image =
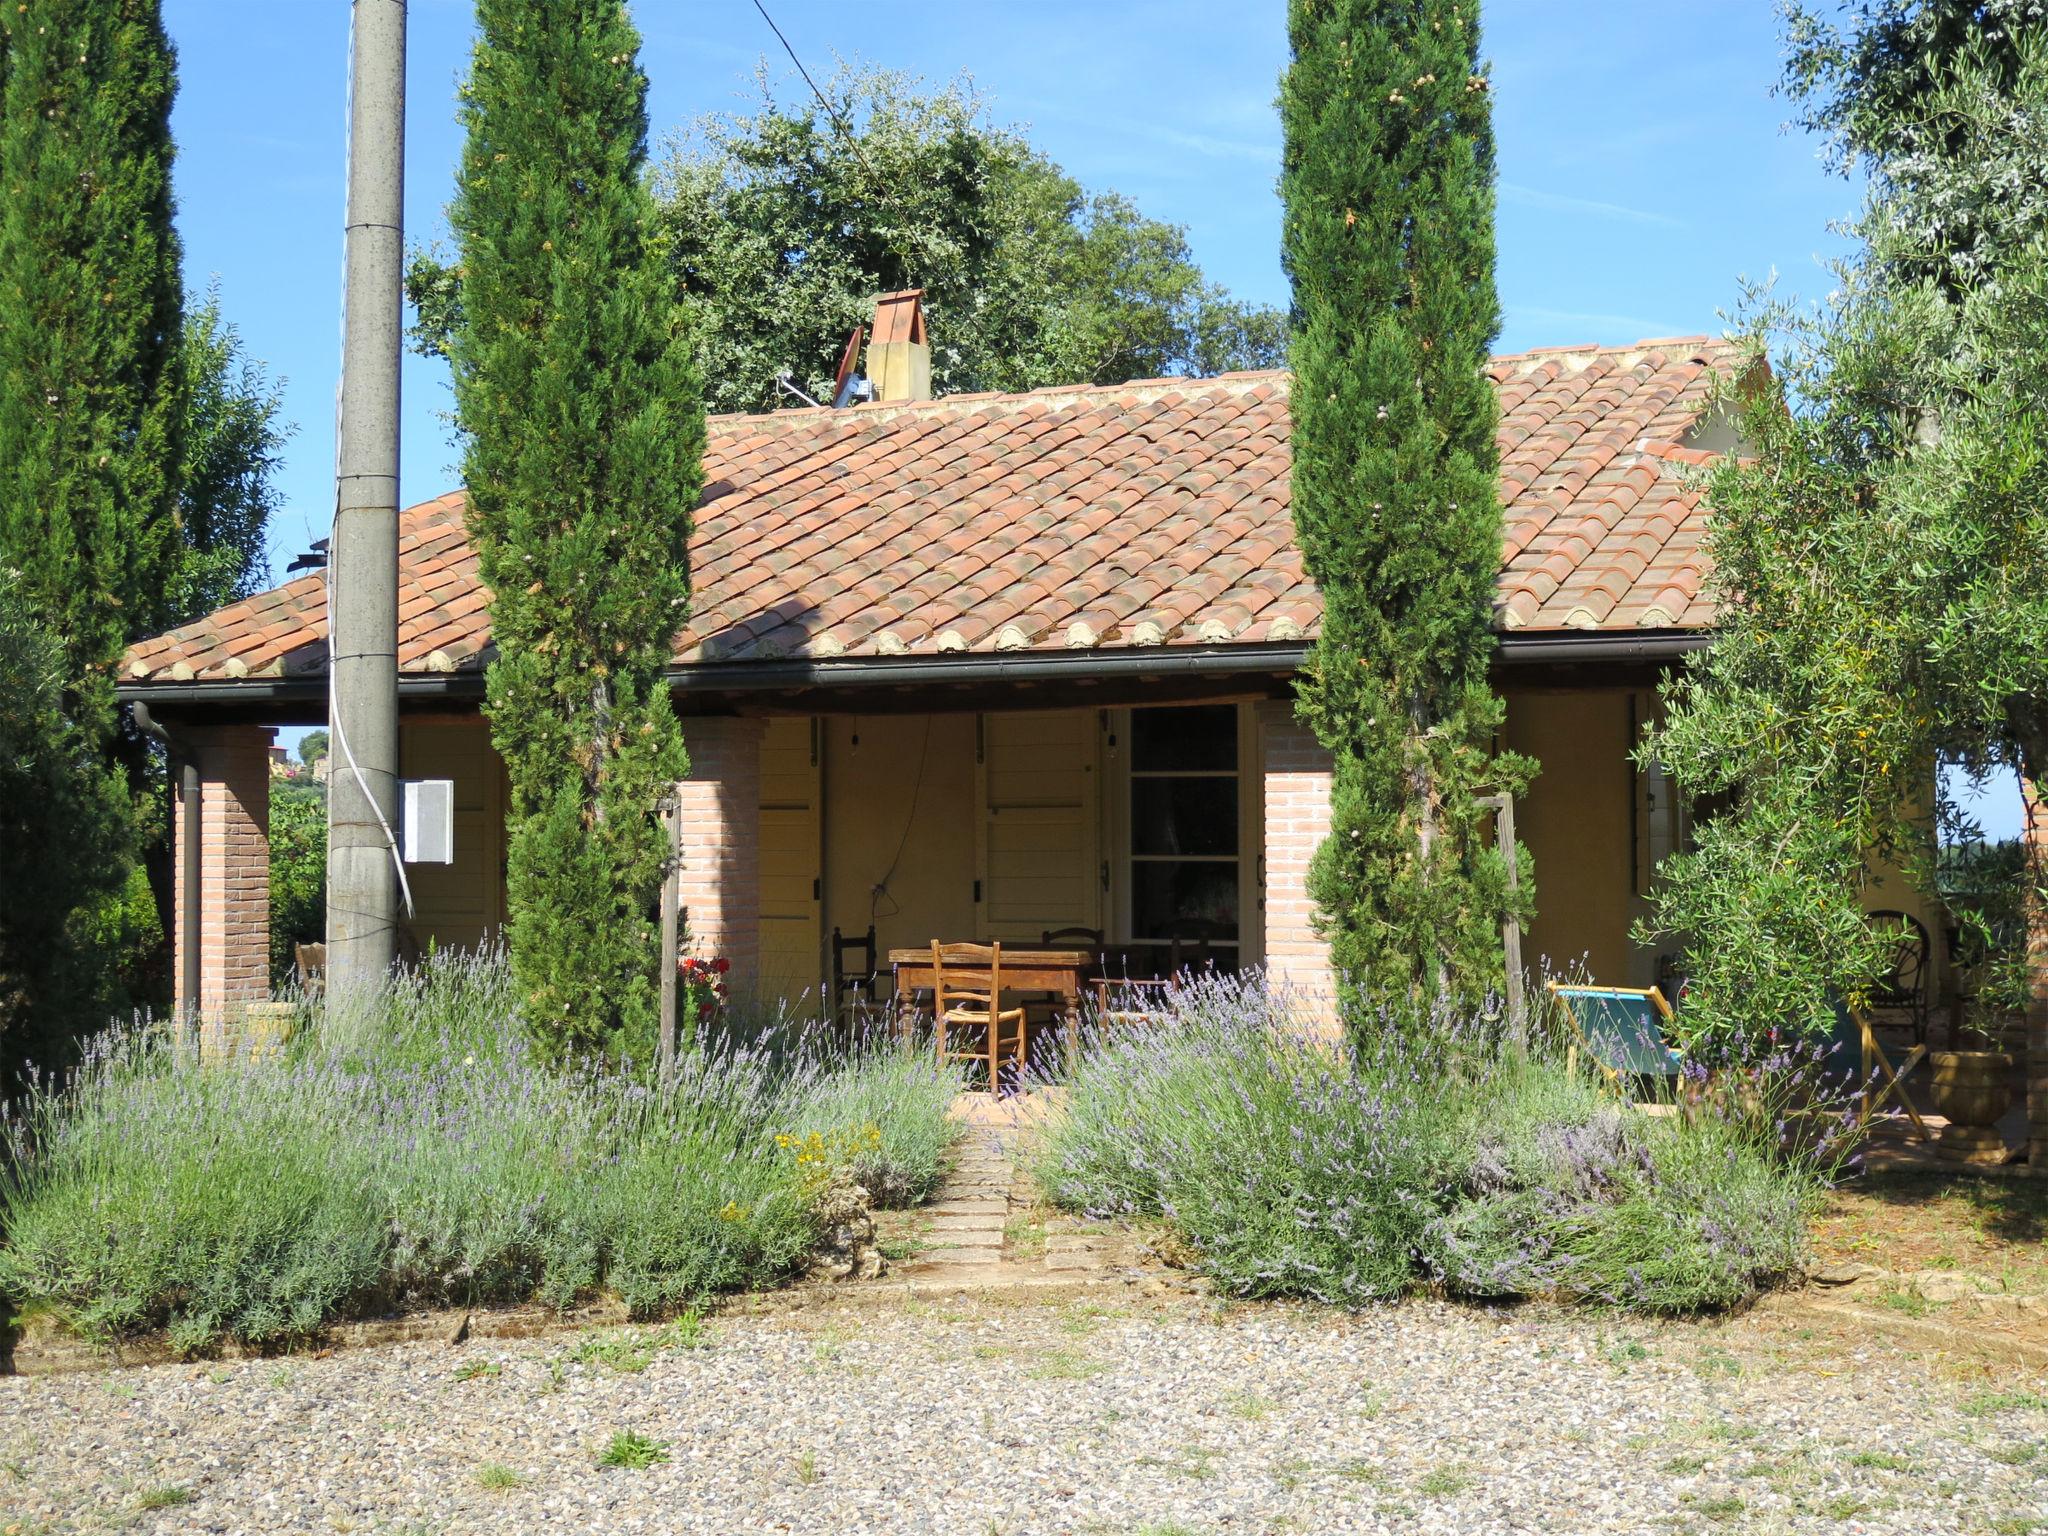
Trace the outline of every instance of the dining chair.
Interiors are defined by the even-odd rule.
[[[944,943],[934,940],[931,945],[934,986],[934,1015],[938,1053],[942,1061],[985,1062],[991,1095],[1002,1092],[1002,1061],[1010,1060],[1021,1077],[1027,1048],[1027,1016],[1024,1007],[1003,1008],[1002,944]]]
[[[835,1020],[874,1005],[878,997],[878,952],[875,926],[871,923],[862,935],[847,938],[836,925],[831,934],[832,976],[831,1012]],[[854,957],[855,965],[849,969],[848,956]]]

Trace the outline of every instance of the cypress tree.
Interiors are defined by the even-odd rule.
[[[1490,819],[1474,798],[1524,783],[1528,765],[1489,751],[1503,709],[1489,688],[1490,616],[1501,548],[1495,396],[1484,371],[1498,324],[1492,219],[1494,154],[1475,0],[1291,0],[1291,62],[1282,87],[1284,258],[1293,285],[1292,512],[1307,565],[1324,598],[1323,630],[1299,687],[1298,711],[1333,754],[1332,828],[1312,867],[1310,884],[1347,1008],[1405,998],[1477,999],[1502,976],[1498,926],[1510,907],[1506,862],[1491,846]]]
[[[0,557],[23,571],[21,599],[64,647],[70,685],[80,696],[75,718],[92,740],[114,731],[110,672],[127,640],[158,628],[179,556],[177,480],[184,406],[177,357],[181,324],[180,252],[172,221],[170,112],[175,91],[174,57],[155,0],[28,0],[0,11],[6,58],[0,117],[0,461]]]
[[[644,1049],[651,1040],[659,958],[650,916],[666,857],[656,811],[687,765],[663,674],[688,605],[687,536],[699,492],[704,433],[700,383],[662,265],[648,247],[655,210],[643,180],[647,124],[637,35],[620,0],[478,0],[478,37],[460,111],[467,133],[451,220],[461,246],[464,315],[451,349],[473,538],[489,588],[496,655],[488,676],[488,714],[511,781],[508,938],[530,1025],[550,1049]]]
[[[172,222],[170,113],[175,89],[174,59],[155,0],[22,0],[0,9],[0,499],[0,569],[16,634],[40,636],[28,650],[57,668],[37,683],[58,691],[9,700],[19,773],[56,789],[14,804],[0,839],[0,883],[10,891],[0,986],[0,1051],[60,1065],[73,1039],[117,1007],[115,956],[93,928],[127,880],[137,827],[126,799],[149,788],[152,758],[140,736],[119,730],[111,673],[127,640],[167,626],[180,558],[179,477],[184,417],[179,249]]]

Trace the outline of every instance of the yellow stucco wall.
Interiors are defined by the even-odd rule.
[[[965,715],[833,716],[824,718],[824,930],[837,926],[850,935],[864,932],[873,916],[881,949],[927,944],[933,937],[966,938],[974,933],[975,827],[975,716]]]
[[[453,863],[446,865],[407,865],[406,874],[415,903],[410,928],[422,951],[431,943],[443,948],[474,948],[497,935],[504,916],[504,770],[483,722],[473,717],[442,720],[402,719],[400,733],[400,774],[407,778],[444,778],[454,781]]]
[[[1562,972],[1582,965],[1590,978],[1611,985],[1630,984],[1640,966],[1627,937],[1634,909],[1630,819],[1633,813],[1629,742],[1629,695],[1623,691],[1514,691],[1507,695],[1505,743],[1512,750],[1535,757],[1543,770],[1517,808],[1518,834],[1532,856],[1537,888],[1537,915],[1524,942],[1525,961],[1532,971]]]

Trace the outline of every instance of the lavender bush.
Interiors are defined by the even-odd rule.
[[[1199,1267],[1238,1295],[1296,1294],[1352,1305],[1431,1285],[1465,1296],[1552,1296],[1664,1312],[1731,1305],[1794,1270],[1803,1254],[1806,1218],[1832,1155],[1810,1142],[1792,1154],[1746,1119],[1710,1112],[1651,1116],[1617,1101],[1550,1048],[1509,1046],[1492,1023],[1436,1012],[1420,1020],[1385,1016],[1340,1040],[1305,1029],[1298,1008],[1256,974],[1194,978],[1149,1025],[1086,1031],[1062,1069],[1068,1098],[1043,1144],[1036,1174],[1055,1202],[1090,1213],[1164,1217],[1196,1254]]]
[[[633,1067],[594,1061],[554,1070],[532,1056],[510,1014],[502,959],[441,956],[388,991],[380,1030],[353,1019],[340,1048],[314,1031],[274,1058],[200,1065],[146,1026],[107,1035],[69,1085],[33,1092],[11,1118],[13,1169],[0,1195],[8,1242],[0,1252],[0,1284],[28,1308],[56,1311],[84,1335],[104,1340],[161,1326],[188,1352],[228,1335],[258,1343],[308,1336],[332,1320],[408,1305],[542,1300],[558,1305],[608,1291],[645,1316],[717,1291],[773,1283],[803,1262],[815,1238],[812,1201],[835,1163],[862,1159],[894,1169],[905,1199],[928,1190],[948,1137],[953,1082],[926,1057],[870,1049],[824,1053],[811,1044],[771,1052],[732,1037],[687,1053],[671,1088],[657,1088]]]

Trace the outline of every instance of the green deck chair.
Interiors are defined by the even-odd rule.
[[[1903,1080],[1929,1055],[1926,1044],[1915,1044],[1896,1069],[1878,1042],[1866,1015],[1836,1000],[1833,1025],[1828,1040],[1826,1070],[1831,1078],[1847,1077],[1859,1097],[1858,1128],[1865,1128],[1888,1101],[1895,1101],[1914,1126],[1920,1140],[1933,1140],[1932,1134],[1903,1087]]]
[[[1568,1056],[1574,1066],[1580,1042],[1591,1059],[1610,1083],[1620,1088],[1625,1078],[1673,1079],[1680,1074],[1682,1055],[1668,1040],[1674,1013],[1660,990],[1567,985],[1551,982],[1546,985],[1579,1036]]]

